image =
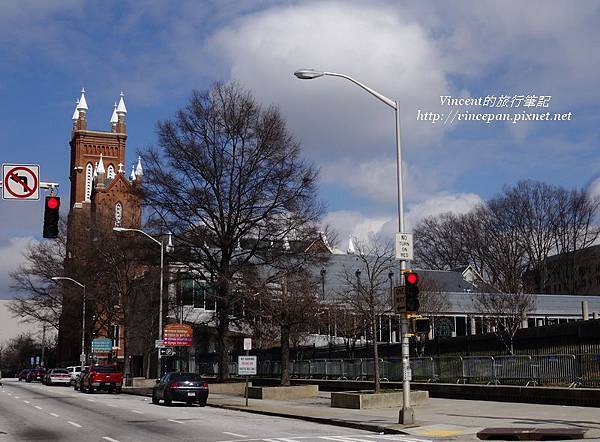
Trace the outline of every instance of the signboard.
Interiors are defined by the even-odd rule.
[[[81,363],[85,363],[86,361],[86,356],[83,352],[81,355],[80,353],[80,361]]]
[[[395,246],[396,258],[402,260],[413,260],[413,234],[407,233],[396,233]]]
[[[251,375],[257,375],[257,356],[238,356],[238,375],[246,376]]]
[[[406,312],[406,301],[405,288],[403,285],[394,287],[393,307],[394,313],[401,313]]]
[[[191,326],[187,324],[176,323],[174,324],[169,324],[164,327],[163,340],[163,344],[166,346],[193,346],[193,330]]]
[[[407,367],[403,369],[403,380],[410,381],[412,381],[412,369],[409,367]]]
[[[454,323],[452,319],[445,317],[436,317],[434,323],[434,329],[436,337],[451,337],[454,330]]]
[[[252,350],[252,343],[251,338],[244,338],[243,344],[243,348],[245,351],[249,351]]]
[[[93,353],[110,353],[113,347],[112,343],[112,339],[108,338],[97,338],[92,340],[91,349]]]
[[[155,340],[155,348],[163,348],[165,347],[164,342],[162,339],[157,339],[159,340]]]
[[[165,357],[170,357],[175,355],[175,349],[171,347],[164,347],[159,349],[160,355],[160,356]]]
[[[2,199],[29,200],[39,200],[39,165],[3,164],[2,187]]]

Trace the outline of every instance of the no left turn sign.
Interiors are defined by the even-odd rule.
[[[39,165],[3,164],[2,193],[2,199],[8,199],[31,200],[39,200]]]

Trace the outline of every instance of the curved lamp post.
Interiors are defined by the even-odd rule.
[[[293,73],[298,79],[308,80],[326,76],[339,77],[348,80],[363,89],[394,110],[395,114],[396,151],[397,161],[397,175],[398,227],[400,233],[404,232],[403,184],[402,175],[402,153],[400,135],[400,106],[398,101],[392,100],[351,77],[345,74],[315,70],[316,69],[299,69]],[[403,380],[403,406],[399,417],[400,423],[407,424],[414,424],[414,412],[410,404],[410,381],[407,380],[406,374],[410,372],[409,355],[408,324],[408,320],[404,314],[401,319],[402,329],[402,344]],[[400,259],[400,272],[401,278],[406,267],[406,262]]]
[[[59,276],[50,278],[55,282],[63,280],[69,281],[77,285],[82,288],[83,292],[82,322],[81,354],[80,357],[81,367],[83,371],[86,359],[85,348],[85,335],[86,313],[86,289],[85,285],[74,279],[69,277]]]
[[[160,246],[160,277],[159,300],[159,322],[158,326],[159,330],[159,340],[163,340],[163,290],[164,268],[164,252],[165,248],[168,253],[173,250],[172,237],[171,233],[168,231],[168,241],[166,247],[162,240],[158,240],[146,232],[140,229],[117,227],[113,227],[113,231],[118,233],[123,232],[134,232],[142,234]],[[161,364],[161,356],[159,348],[158,351],[158,365],[157,369],[159,378],[160,378],[162,369]]]

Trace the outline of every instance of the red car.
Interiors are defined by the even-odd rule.
[[[26,382],[38,381],[42,382],[45,376],[46,372],[44,369],[40,368],[35,368],[30,370],[27,374],[25,378]]]
[[[105,390],[111,393],[121,393],[123,382],[123,375],[119,370],[115,364],[98,364],[90,366],[86,372],[82,373],[80,383],[80,391],[88,393],[92,393],[96,390]]]

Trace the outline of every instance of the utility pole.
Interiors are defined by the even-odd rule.
[[[46,324],[43,324],[42,329],[42,345],[41,362],[41,366],[44,367],[45,367],[45,338],[46,328]]]

